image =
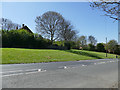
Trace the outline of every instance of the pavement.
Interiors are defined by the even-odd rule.
[[[0,72],[2,75],[2,88],[109,88],[113,86],[114,85],[113,89],[114,88],[118,88],[118,85],[116,84],[118,81],[118,59],[99,59],[97,60],[88,60],[61,62],[42,63],[20,64],[10,64],[2,65],[2,72]]]

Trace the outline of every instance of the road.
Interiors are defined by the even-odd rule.
[[[28,64],[10,64],[2,65],[2,72],[1,71],[0,73],[2,73],[2,86],[4,88],[109,88],[111,87],[118,82],[118,60],[116,59],[102,59],[100,60],[91,60],[77,61],[59,62],[44,63]],[[115,85],[115,89],[116,88],[119,86]]]

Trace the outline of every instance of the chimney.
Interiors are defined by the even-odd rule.
[[[16,26],[16,30],[18,30],[18,26]]]
[[[23,27],[26,25],[22,24],[22,28]]]

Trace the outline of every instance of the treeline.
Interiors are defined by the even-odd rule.
[[[5,18],[0,18],[0,26],[1,30],[11,30],[20,29],[21,27],[21,25],[14,23],[10,20]]]
[[[25,30],[21,30],[23,29],[19,30],[12,30],[8,31],[6,30],[2,30],[2,47],[5,48],[45,48],[52,43],[51,42],[49,39],[44,39],[41,35],[37,34],[32,34]]]
[[[120,45],[116,44],[117,45],[114,44],[113,46],[113,42],[116,40],[110,40],[107,44],[103,43],[98,43],[95,45],[90,44],[90,43],[83,46],[82,46],[80,43],[78,47],[78,44],[74,41],[70,41],[69,44],[67,42],[68,45],[66,46],[70,48],[68,49],[73,49],[86,50],[91,51],[102,52],[106,52],[104,53],[108,52],[106,53],[119,54],[120,56]],[[57,41],[55,42],[54,42],[56,46],[64,46],[65,45],[62,40],[62,43],[61,41]]]
[[[42,48],[59,49],[73,49],[71,48],[77,49],[95,51],[102,52],[106,52],[106,51],[110,53],[120,54],[120,45],[118,45],[117,41],[113,40],[110,40],[107,44],[103,43],[97,43],[97,41],[95,37],[91,35],[92,36],[88,36],[88,38],[85,36],[78,36],[76,31],[74,28],[74,26],[59,13],[51,11],[47,11],[49,12],[46,12],[42,15],[41,16],[37,16],[35,20],[36,26],[36,30],[39,34],[30,33],[26,30],[20,30],[20,28],[21,26],[12,22],[13,21],[4,18],[0,19],[1,21],[2,37],[2,47],[6,47],[23,48]]]
[[[42,36],[38,34],[34,34],[30,33],[27,31],[23,29],[19,30],[9,30],[11,31],[4,30],[0,31],[2,32],[2,47],[5,48],[28,48],[45,49],[49,48],[52,49],[76,49],[85,50],[101,52],[105,52],[107,51],[109,53],[120,54],[120,44],[119,46],[116,40],[110,40],[107,44],[103,43],[97,43],[97,41],[94,36],[89,36],[88,39],[84,36],[76,37],[78,38],[71,41],[61,41],[63,40],[58,41],[54,41],[52,45],[52,43],[51,40],[43,38]]]

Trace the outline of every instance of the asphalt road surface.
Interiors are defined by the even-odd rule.
[[[91,60],[77,61],[59,62],[44,63],[26,64],[10,64],[2,65],[2,72],[0,72],[2,75],[2,88],[108,88],[112,87],[117,88],[118,86],[116,83],[118,82],[118,59],[101,59],[99,60]],[[116,84],[115,87],[114,86],[114,84]]]

